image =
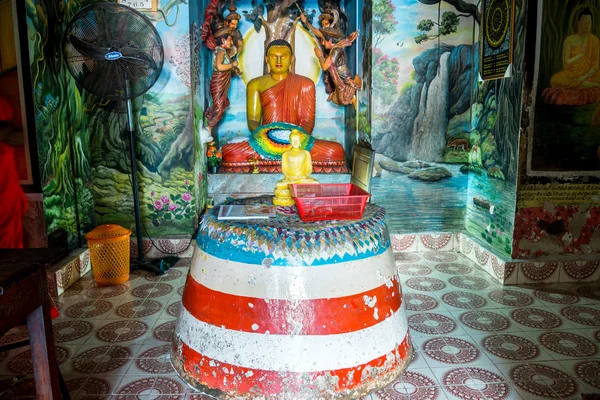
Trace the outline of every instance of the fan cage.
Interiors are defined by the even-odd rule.
[[[104,99],[115,100],[128,100],[142,95],[154,85],[160,76],[164,60],[163,45],[157,30],[149,19],[138,11],[123,5],[112,3],[101,3],[86,7],[73,17],[66,30],[63,42],[63,49],[68,69],[78,83],[86,90]],[[122,56],[113,60],[107,59],[106,54],[118,51]]]

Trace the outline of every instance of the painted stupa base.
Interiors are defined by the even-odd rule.
[[[385,210],[369,203],[361,220],[305,223],[300,220],[293,207],[279,207],[278,217],[265,220],[249,220],[221,221],[217,220],[218,206],[207,212],[201,222],[190,270],[185,287],[171,351],[171,362],[182,378],[198,390],[221,399],[285,400],[348,399],[359,398],[390,383],[405,371],[412,357],[411,341],[388,231],[384,221]],[[236,204],[271,204],[272,196],[231,201]]]

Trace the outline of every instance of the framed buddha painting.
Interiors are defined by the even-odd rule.
[[[600,0],[538,0],[535,69],[532,91],[532,104],[533,116],[530,126],[528,164],[529,175],[563,176],[584,175],[600,175]]]

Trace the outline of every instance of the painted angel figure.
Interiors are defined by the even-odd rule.
[[[327,10],[320,15],[319,19],[322,27],[319,30],[311,25],[303,13],[300,17],[303,23],[308,27],[315,37],[319,46],[315,47],[314,51],[324,72],[323,78],[326,88],[326,92],[329,94],[328,101],[332,101],[338,105],[345,105],[352,104],[356,109],[356,101],[355,97],[356,91],[362,89],[362,80],[358,75],[352,76],[347,64],[347,59],[344,48],[350,46],[358,36],[357,31],[344,38],[344,34],[336,27],[339,16],[337,10]]]
[[[205,19],[201,31],[201,39],[209,49],[213,50],[217,47],[214,34],[217,31],[222,28],[229,28],[233,39],[233,47],[228,51],[228,55],[232,58],[236,57],[242,49],[243,45],[243,36],[238,28],[239,22],[241,18],[240,14],[236,12],[237,8],[232,0],[227,8],[228,14],[224,17],[225,5],[221,0],[211,0],[204,12]]]

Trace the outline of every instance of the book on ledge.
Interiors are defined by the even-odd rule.
[[[277,216],[276,215],[276,206],[258,205],[221,205],[219,210],[218,217],[219,220],[232,220],[255,219],[265,219]]]

